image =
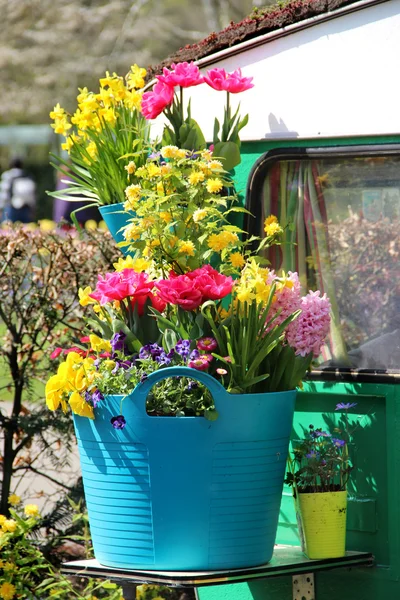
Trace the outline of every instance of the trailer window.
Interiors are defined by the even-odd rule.
[[[324,366],[400,372],[400,156],[391,154],[387,156],[337,156],[314,158],[307,156],[267,161],[257,185],[249,188],[248,207],[256,216],[253,232],[263,235],[263,222],[268,215],[275,214],[285,229],[285,239],[281,247],[273,249],[268,257],[276,269],[298,270],[304,289],[320,289],[329,295],[333,308],[331,334],[321,361]]]

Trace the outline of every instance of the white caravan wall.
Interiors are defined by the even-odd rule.
[[[254,76],[254,88],[236,96],[231,95],[233,107],[240,99],[242,115],[249,113],[250,121],[241,134],[241,140],[286,139],[391,134],[400,134],[400,0],[391,1],[351,13],[268,42],[262,45],[216,62],[209,68],[224,67],[229,72],[241,66],[244,76]],[[213,90],[204,84],[184,91],[186,100],[192,95],[192,115],[200,124],[208,140],[212,140],[213,116],[222,119],[225,94]]]

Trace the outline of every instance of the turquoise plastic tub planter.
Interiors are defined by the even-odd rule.
[[[100,213],[116,243],[125,241],[121,229],[128,224],[128,222],[130,215],[124,211],[124,203],[116,203],[107,205],[99,206]],[[125,248],[121,247],[120,250],[126,256],[132,254]]]
[[[274,546],[296,391],[262,394],[233,395],[228,393],[212,376],[186,367],[170,367],[154,372],[122,402],[122,412],[128,424],[123,430],[114,430],[109,420],[120,413],[121,396],[107,396],[95,411],[95,421],[74,415],[74,419],[95,556],[101,564],[111,567],[164,570],[210,570],[256,566],[270,561]],[[209,388],[219,414],[217,420],[209,421],[202,417],[154,417],[146,414],[146,397],[152,386],[163,378],[183,375],[202,382]]]

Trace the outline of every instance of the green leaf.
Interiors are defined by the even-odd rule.
[[[231,141],[226,142],[218,142],[214,147],[213,155],[220,158],[226,171],[230,171],[241,162],[240,150],[237,144]]]

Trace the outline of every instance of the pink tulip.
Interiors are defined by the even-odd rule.
[[[173,276],[166,280],[160,280],[156,285],[158,292],[158,297],[163,301],[167,303],[179,306],[185,310],[191,311],[196,309],[202,303],[202,293],[196,287],[194,282],[184,274],[179,276]]]
[[[227,73],[223,68],[216,68],[208,71],[204,78],[204,80],[209,86],[218,91],[226,91],[232,93],[240,93],[255,86],[252,82],[253,78],[251,77],[243,77],[241,73],[241,69],[238,69],[232,73]]]
[[[141,111],[143,115],[147,120],[154,119],[168,106],[172,103],[174,95],[174,90],[172,86],[160,81],[154,86],[153,91],[144,93],[142,97]]]
[[[200,74],[199,68],[192,62],[191,63],[183,62],[184,63],[172,64],[171,67],[171,71],[166,68],[163,69],[163,75],[157,76],[158,81],[172,87],[177,86],[185,88],[199,85],[199,84],[203,83],[203,78]]]
[[[89,296],[96,300],[102,305],[115,300],[120,301],[128,297],[135,299],[141,296],[148,296],[151,292],[154,286],[154,282],[148,279],[147,274],[142,272],[138,273],[131,269],[123,269],[122,271],[113,273],[107,273],[104,278],[98,274],[98,281],[94,292]]]
[[[230,294],[233,286],[233,281],[232,277],[228,277],[218,272],[209,265],[205,265],[200,268],[188,273],[187,276],[192,279],[196,288],[202,292],[202,302],[209,300],[219,300]]]

